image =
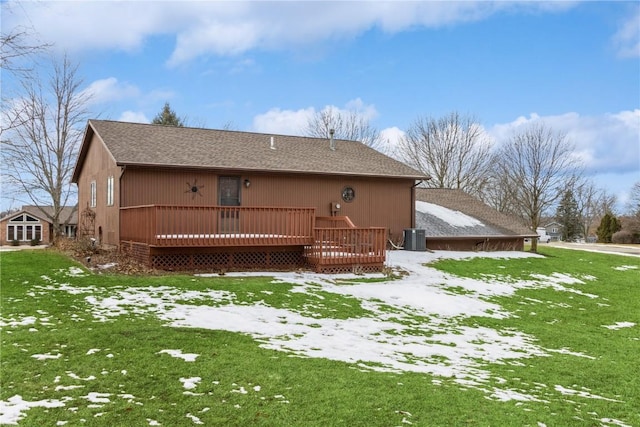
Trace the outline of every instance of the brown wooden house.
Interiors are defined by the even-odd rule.
[[[387,240],[401,238],[404,229],[415,226],[415,187],[425,176],[411,168],[356,141],[337,140],[96,120],[89,120],[72,179],[78,186],[79,235],[97,239],[101,244],[116,246],[151,266],[168,269],[210,269],[285,268],[310,265],[318,271],[376,270],[383,266]]]

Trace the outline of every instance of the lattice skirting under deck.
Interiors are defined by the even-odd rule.
[[[164,248],[150,247],[144,244],[132,242],[121,242],[121,250],[126,251],[137,261],[152,268],[171,271],[188,271],[211,270],[236,271],[264,269],[269,270],[290,270],[304,268],[303,246],[270,247],[208,248]]]

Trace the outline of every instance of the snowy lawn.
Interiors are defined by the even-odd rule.
[[[319,275],[308,273],[229,274],[224,276],[189,276],[129,277],[89,272],[54,251],[27,251],[1,254],[1,357],[0,424],[133,426],[248,425],[280,426],[509,425],[542,427],[560,425],[640,426],[640,258],[543,248],[543,256],[524,253],[390,252],[387,259],[394,275]]]

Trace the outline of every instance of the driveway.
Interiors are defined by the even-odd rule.
[[[549,245],[562,248],[595,252],[612,253],[622,255],[633,256],[640,257],[640,245],[638,244],[631,245],[611,244],[584,243],[551,242]],[[546,244],[538,244],[542,246]]]

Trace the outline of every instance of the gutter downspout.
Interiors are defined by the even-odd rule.
[[[413,184],[411,188],[412,207],[411,216],[411,228],[415,228],[416,226],[415,201],[416,203],[416,190],[415,192],[416,187],[423,183],[425,181],[421,180],[420,180],[416,183]]]

